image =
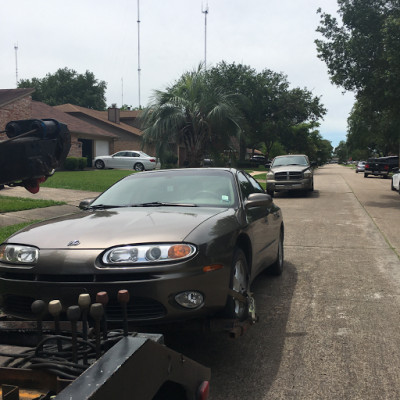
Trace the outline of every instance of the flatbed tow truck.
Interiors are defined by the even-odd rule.
[[[108,297],[107,292],[99,292],[93,304],[88,294],[80,295],[75,306],[71,306],[62,314],[62,306],[57,299],[46,304],[41,300],[33,301],[31,308],[34,318],[30,321],[15,319],[0,312],[0,393],[3,400],[47,399],[66,400],[109,400],[114,399],[165,400],[169,399],[206,400],[209,396],[210,369],[165,346],[162,334],[131,332],[126,313],[126,305],[129,300],[129,293],[122,288],[118,293],[123,317],[122,326],[118,328],[107,323],[106,312]],[[0,185],[23,186],[32,193],[38,193],[40,184],[62,164],[70,150],[70,136],[67,126],[55,120],[34,120],[12,121],[5,126],[8,139],[0,142]],[[249,305],[249,317],[246,321],[226,320],[215,320],[210,322],[210,328],[227,331],[232,338],[243,335],[247,328],[257,320],[250,300]]]

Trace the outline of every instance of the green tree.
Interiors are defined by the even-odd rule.
[[[351,145],[355,151],[355,143],[371,146],[373,141],[382,143],[389,137],[393,138],[394,122],[400,113],[400,4],[398,0],[338,0],[339,14],[342,20],[341,25],[336,18],[319,10],[321,16],[320,25],[317,29],[323,36],[325,40],[316,40],[318,55],[327,65],[330,76],[333,83],[345,89],[356,93],[357,103],[350,118],[351,140]],[[398,132],[394,134],[398,148],[399,137]],[[368,118],[367,124],[362,121],[361,116]],[[363,139],[361,130],[365,136]]]
[[[340,141],[338,146],[334,149],[334,155],[339,158],[339,162],[342,163],[348,161],[348,152],[347,145],[345,141]]]
[[[33,100],[40,101],[52,106],[69,103],[80,106],[100,110],[106,109],[105,92],[108,85],[103,81],[98,81],[92,72],[87,71],[83,74],[79,74],[75,71],[67,68],[57,70],[54,74],[47,74],[43,79],[35,78],[19,81],[18,88],[34,88],[35,90],[32,96]]]
[[[238,94],[238,105],[244,118],[242,122],[242,160],[245,147],[254,148],[264,148],[268,156],[271,152],[274,143],[278,141],[288,148],[293,147],[290,142],[293,138],[293,126],[307,122],[314,123],[327,112],[320,103],[320,99],[307,90],[298,88],[290,89],[288,80],[284,74],[278,73],[265,69],[259,73],[250,67],[240,64],[221,62],[215,67],[208,70],[208,79],[211,85],[219,86]]]
[[[206,78],[206,74],[200,65],[197,70],[183,74],[175,84],[164,91],[155,91],[152,100],[141,116],[141,123],[144,141],[155,143],[157,147],[157,154],[168,153],[168,144],[172,142],[184,145],[188,158],[188,166],[193,167],[199,167],[207,150],[211,145],[218,147],[221,143],[226,143],[229,136],[237,134],[240,130],[240,114],[236,106],[236,96],[217,86],[210,85]]]

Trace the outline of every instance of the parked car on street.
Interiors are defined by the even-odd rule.
[[[360,172],[364,172],[365,170],[365,163],[367,162],[363,161],[359,161],[356,166],[356,170],[355,171],[356,173]]]
[[[287,191],[314,191],[314,183],[313,168],[316,164],[310,162],[307,156],[303,154],[298,154],[296,155],[283,155],[274,158],[267,174],[267,185],[266,189],[267,193],[273,196],[274,192]]]
[[[152,170],[156,168],[157,162],[156,158],[152,157],[141,151],[125,150],[127,151],[120,151],[111,155],[105,155],[94,158],[93,165],[98,169],[110,168],[125,169],[132,169],[137,171]]]
[[[122,320],[122,311],[117,301],[118,290],[127,289],[131,294],[127,309],[128,319],[138,324],[163,323],[194,318],[209,318],[219,315],[242,320],[255,308],[249,285],[261,271],[268,267],[271,274],[280,275],[283,269],[284,226],[282,212],[256,180],[244,171],[225,168],[187,168],[150,171],[131,175],[119,181],[95,199],[81,202],[81,212],[38,223],[25,228],[8,238],[0,247],[0,291],[2,308],[5,313],[23,318],[33,318],[30,306],[34,300],[40,299],[48,302],[58,298],[65,309],[77,302],[80,293],[89,293],[94,302],[99,291],[106,291],[108,295],[107,318],[112,321]]]
[[[400,195],[400,175],[399,168],[394,168],[394,172],[396,172],[392,175],[391,184],[391,189],[394,191],[398,191]]]
[[[393,171],[393,168],[399,167],[399,156],[389,156],[387,157],[371,158],[367,160],[365,165],[364,176],[366,179],[369,175],[380,176],[384,178],[388,178],[389,174]]]

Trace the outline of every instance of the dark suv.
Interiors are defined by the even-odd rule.
[[[369,158],[365,165],[364,176],[366,179],[369,175],[380,176],[386,179],[391,171],[392,172],[394,168],[399,167],[399,156],[387,156],[389,157]]]

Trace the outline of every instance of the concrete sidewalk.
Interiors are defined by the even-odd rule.
[[[0,214],[0,227],[36,220],[43,220],[59,216],[75,213],[79,211],[78,204],[83,200],[97,197],[100,193],[94,192],[65,189],[45,188],[41,188],[37,194],[32,194],[22,187],[6,187],[0,191],[0,195],[5,196],[60,201],[66,202],[68,204],[57,206],[52,206],[48,207]]]

